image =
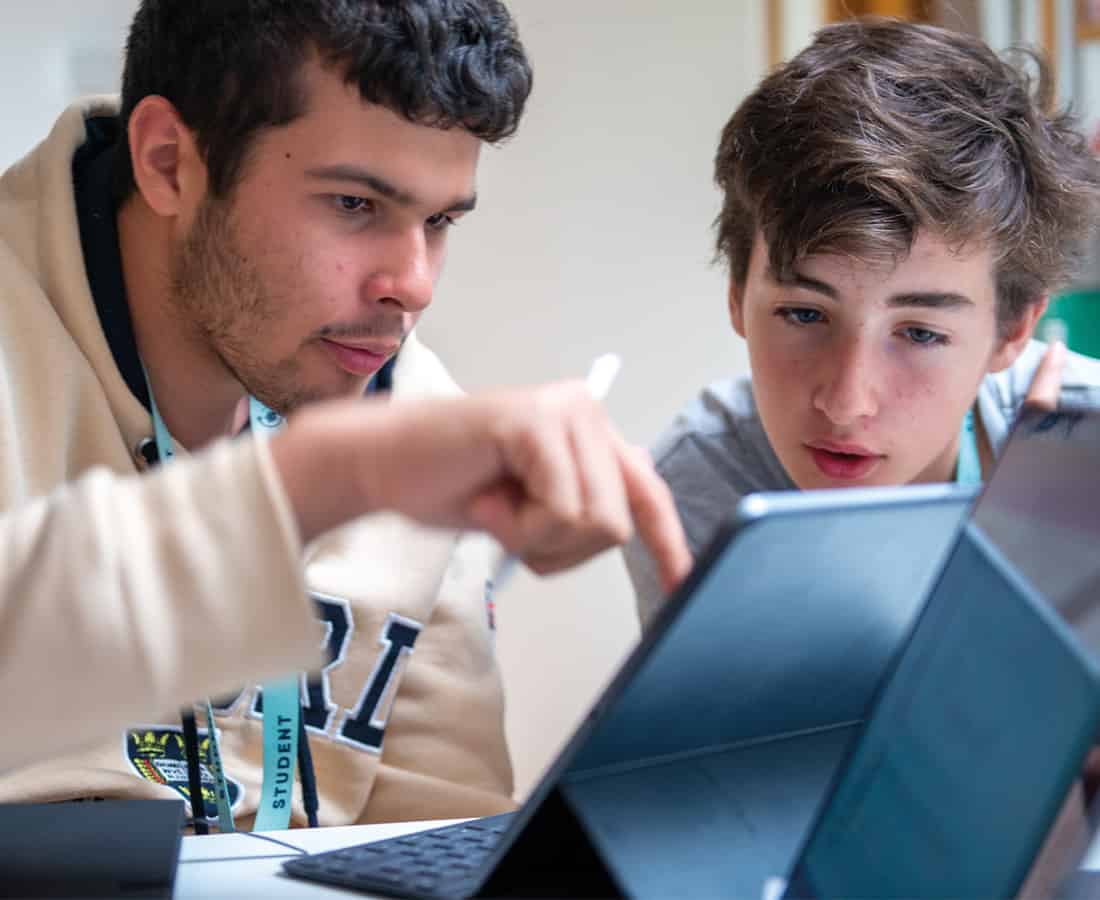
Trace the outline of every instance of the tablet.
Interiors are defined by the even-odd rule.
[[[398,896],[445,897],[529,895],[750,896],[764,878],[788,865],[899,641],[907,631],[973,500],[973,490],[945,485],[872,490],[844,490],[756,495],[744,499],[684,584],[659,612],[639,643],[522,808],[514,814],[286,862],[283,867],[292,875]]]

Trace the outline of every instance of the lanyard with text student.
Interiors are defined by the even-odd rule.
[[[299,736],[301,729],[298,674],[262,685],[263,707],[263,778],[261,796],[254,824],[255,831],[281,830],[289,826],[295,765],[299,757]],[[227,784],[221,762],[219,741],[212,707],[208,699],[206,706],[208,741],[208,764],[214,778],[220,830],[224,833],[235,831]],[[201,776],[194,719],[190,712],[184,712],[185,741],[191,745],[187,751],[192,812],[196,833],[204,833],[206,829],[205,801],[202,796]],[[281,429],[284,419],[254,398],[249,397],[249,418],[251,431],[258,437],[267,437]],[[158,457],[162,463],[175,458],[175,443],[162,420],[149,384],[149,393]],[[312,774],[303,771],[303,789]],[[311,825],[315,823],[315,810],[310,810]]]

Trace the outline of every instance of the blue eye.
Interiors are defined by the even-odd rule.
[[[913,343],[922,346],[928,346],[947,343],[946,336],[926,328],[916,327],[909,327],[904,329],[904,333],[909,340]]]
[[[810,325],[819,323],[825,320],[822,312],[818,310],[810,308],[790,307],[781,307],[776,310],[775,314],[789,323],[793,325]]]

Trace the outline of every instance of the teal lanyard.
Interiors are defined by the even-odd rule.
[[[972,408],[966,412],[960,434],[959,452],[955,479],[958,484],[965,485],[980,485],[982,481],[981,466],[976,435],[974,414]]]
[[[263,709],[263,780],[260,800],[253,831],[283,830],[289,826],[300,722],[299,677],[294,676],[262,685]],[[214,778],[220,831],[230,833],[236,830],[229,800],[228,787],[222,766],[219,739],[211,705],[207,700],[206,709],[208,732],[208,763]],[[283,418],[251,396],[249,402],[250,429],[258,437],[268,437],[283,426]],[[149,382],[146,376],[158,455],[162,463],[175,458],[174,443],[160,415]]]

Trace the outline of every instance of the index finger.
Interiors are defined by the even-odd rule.
[[[1056,410],[1062,385],[1063,371],[1066,358],[1066,347],[1060,340],[1050,344],[1033,377],[1025,399],[1026,403],[1047,410]]]
[[[621,444],[620,461],[627,497],[638,536],[651,554],[657,566],[663,588],[667,594],[678,587],[693,566],[693,560],[670,489],[654,468],[646,453],[638,448]]]

